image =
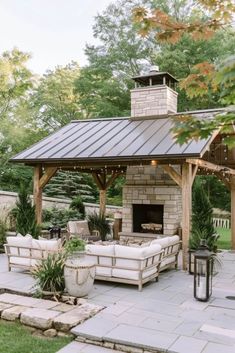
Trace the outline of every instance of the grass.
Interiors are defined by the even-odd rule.
[[[27,328],[23,326],[19,323],[11,322],[7,322],[1,319],[0,326],[0,352],[9,353],[55,353],[71,341],[71,338],[60,338],[62,337],[54,338],[47,338],[32,336],[31,332]]]
[[[216,228],[217,233],[220,235],[217,245],[218,245],[218,249],[231,249],[231,229],[221,228]]]

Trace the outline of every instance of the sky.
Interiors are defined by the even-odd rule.
[[[0,0],[0,53],[6,50],[11,50],[14,46],[23,51],[31,53],[32,57],[28,65],[35,73],[42,74],[48,69],[52,69],[58,65],[65,65],[74,60],[78,62],[80,66],[86,65],[86,58],[84,54],[85,43],[94,44],[98,42],[93,37],[92,30],[92,26],[94,22],[94,17],[98,12],[101,13],[113,1],[109,0]]]

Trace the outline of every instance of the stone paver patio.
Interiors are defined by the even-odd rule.
[[[131,345],[133,352],[152,352],[207,353],[235,353],[235,301],[226,299],[226,296],[235,296],[235,253],[225,252],[220,255],[223,263],[213,282],[213,295],[208,303],[202,303],[193,299],[193,277],[182,271],[170,271],[162,273],[158,283],[153,282],[145,286],[141,293],[133,286],[96,282],[87,302],[107,307],[95,316],[72,329],[72,331],[80,342],[74,341],[59,352],[62,353],[88,353],[97,352],[108,353],[122,351]],[[28,293],[32,291],[33,280],[29,274],[17,272],[7,272],[5,255],[1,255],[0,260],[0,288],[9,289]]]

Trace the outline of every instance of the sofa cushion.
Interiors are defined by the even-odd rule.
[[[162,268],[168,265],[175,263],[175,259],[176,259],[175,255],[170,255],[172,256],[165,257],[162,261],[160,267],[161,268]]]
[[[157,244],[161,245],[162,248],[164,248],[168,246],[169,244],[169,237],[163,237],[165,238],[154,239],[151,243],[151,245]]]
[[[112,273],[113,277],[118,278],[122,278],[132,280],[139,280],[139,276],[140,272],[139,271],[129,270],[114,268]],[[153,267],[143,271],[142,276],[143,280],[144,279],[149,276],[155,274],[153,273],[157,273],[157,271],[156,267]]]
[[[112,276],[112,270],[114,251],[114,245],[103,245],[87,244],[86,247],[86,252],[87,256],[89,256],[89,254],[93,261],[94,260],[95,264],[100,266],[96,266],[96,275],[99,276],[108,276],[108,277]],[[93,256],[95,255],[99,255],[99,257],[97,256]],[[106,256],[111,256],[109,257],[104,257]]]
[[[14,264],[27,267],[29,268],[31,264],[30,260],[29,258],[19,257],[11,256],[10,259],[10,264]]]
[[[32,258],[37,259],[39,259],[43,257],[46,258],[48,254],[48,253],[57,252],[60,248],[61,244],[61,240],[43,240],[33,239],[32,242],[32,249],[33,247],[32,254]],[[37,249],[39,250],[34,250]]]
[[[7,242],[7,243],[10,247],[10,253],[13,255],[17,255],[25,257],[30,257],[30,250],[24,248],[31,248],[32,246],[32,238],[27,236],[23,236],[19,235],[21,236],[10,236],[6,238]],[[13,246],[22,247],[24,247],[23,248],[19,248],[19,252],[18,253],[18,249],[13,247]]]
[[[116,257],[115,266],[117,268],[135,269],[138,270],[143,269],[151,263],[147,264],[147,260],[142,260],[147,257],[155,254],[153,264],[157,264],[159,261],[159,254],[161,251],[161,246],[158,244],[154,244],[156,245],[152,245],[145,247],[143,247],[139,248],[119,245],[115,245],[115,259]],[[139,260],[142,259],[141,261]]]

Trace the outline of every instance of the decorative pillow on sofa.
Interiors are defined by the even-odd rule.
[[[59,250],[61,246],[61,239],[55,240],[48,240],[44,239],[44,240],[33,239],[32,242],[32,249],[33,247],[32,254],[32,258],[37,259],[41,259],[42,257],[42,256],[46,258],[48,254],[48,253],[55,252]],[[37,249],[39,250],[34,250]]]
[[[169,244],[169,237],[163,237],[165,238],[154,239],[151,243],[151,245],[158,244],[160,244],[162,248],[164,248],[168,246]]]

